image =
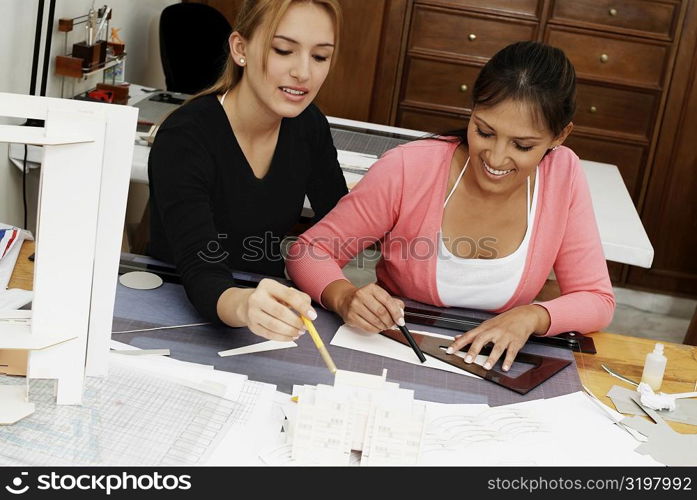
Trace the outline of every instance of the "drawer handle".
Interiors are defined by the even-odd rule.
[[[472,41],[476,40],[477,36],[473,33],[471,33],[468,35],[468,39],[471,41]]]
[[[610,8],[609,11],[609,15],[614,16],[616,16],[618,13],[617,9],[613,8]]]
[[[597,111],[597,107],[592,105],[589,109],[591,113],[596,113]]]
[[[609,58],[610,57],[606,54],[601,54],[600,58],[599,58],[602,63],[604,63],[608,62]]]
[[[468,90],[468,85],[464,84],[460,85],[460,91],[463,92],[467,92]]]

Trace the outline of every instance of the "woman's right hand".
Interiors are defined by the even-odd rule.
[[[358,289],[349,282],[344,280],[339,280],[329,285],[323,293],[323,302],[340,315],[347,324],[360,328],[368,332],[377,332],[390,329],[396,324],[404,325],[404,304],[401,300],[394,298],[385,290],[373,282]]]
[[[314,321],[318,316],[312,307],[310,296],[296,289],[284,285],[272,279],[262,279],[255,289],[246,289],[232,288],[225,291],[219,300],[218,307],[219,315],[224,322],[231,326],[246,326],[257,335],[270,340],[289,341],[296,339],[305,332],[305,327],[299,315],[303,315]],[[224,318],[225,311],[235,311],[234,317]]]

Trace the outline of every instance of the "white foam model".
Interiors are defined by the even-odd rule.
[[[45,119],[44,128],[0,124],[0,142],[44,145],[40,184],[33,287],[34,293],[31,322],[23,327],[14,323],[11,333],[0,321],[0,348],[31,349],[26,377],[57,379],[57,404],[81,404],[84,376],[105,376],[106,372],[120,251],[138,111],[132,107],[73,100],[0,93],[0,117]]]
[[[297,412],[292,420],[289,432],[291,436],[291,459],[297,464],[350,465],[352,451],[361,452],[360,465],[411,465],[417,463],[424,431],[425,407],[424,402],[414,400],[414,391],[400,388],[398,384],[386,381],[386,370],[379,376],[341,370],[336,371],[334,385],[294,386],[293,392],[298,398]]]

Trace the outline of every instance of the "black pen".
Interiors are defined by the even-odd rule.
[[[421,350],[416,343],[414,339],[409,331],[406,326],[400,326],[398,323],[397,326],[401,332],[405,337],[409,343],[411,347],[422,363],[426,362],[426,358]]]

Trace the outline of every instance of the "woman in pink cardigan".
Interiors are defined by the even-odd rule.
[[[290,248],[286,267],[293,281],[323,306],[338,313],[348,323],[368,331],[379,331],[403,323],[403,303],[390,295],[400,296],[439,306],[456,306],[488,310],[500,314],[455,339],[448,351],[452,353],[470,344],[466,361],[470,363],[487,343],[495,344],[484,367],[490,369],[504,353],[503,370],[508,370],[519,350],[531,335],[554,335],[571,329],[585,333],[605,328],[612,318],[615,303],[584,173],[574,152],[561,145],[571,131],[575,106],[575,71],[562,51],[537,42],[520,42],[502,49],[483,68],[473,88],[473,113],[466,130],[436,139],[414,141],[386,153],[348,195]],[[343,275],[341,268],[361,250],[379,241],[383,255],[376,268],[378,283],[356,289]],[[562,294],[550,301],[533,303],[553,268]]]

